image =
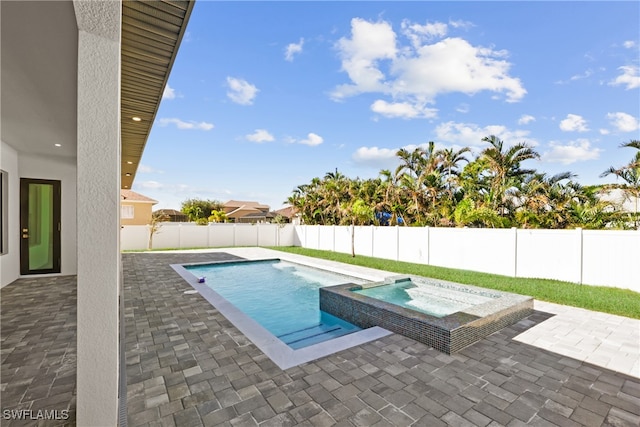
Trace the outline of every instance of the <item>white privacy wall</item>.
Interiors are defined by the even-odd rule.
[[[477,271],[511,276],[515,276],[516,266],[516,229],[439,228],[429,228],[429,264],[446,267]]]
[[[152,244],[152,249],[174,249],[241,246],[294,246],[294,225],[279,226],[275,224],[210,224],[206,226],[202,226],[191,223],[163,223],[158,231],[153,235]],[[148,250],[149,234],[149,227],[145,225],[128,225],[121,228],[121,250]]]
[[[356,226],[355,231],[355,255],[373,256],[379,258],[491,273],[515,277],[544,278],[587,284],[627,288],[640,292],[640,231],[590,230],[551,230],[501,229]],[[312,249],[329,250],[342,253],[351,253],[351,227],[347,226],[295,226],[294,245]]]
[[[554,279],[572,282],[581,283],[581,265],[582,261],[581,252],[581,245],[582,229],[574,230],[519,230],[518,234],[517,257],[517,270],[515,275],[519,277],[532,277]]]
[[[514,277],[546,278],[579,283],[627,288],[640,292],[640,231],[590,230],[554,230],[500,229],[356,226],[354,232],[355,254],[379,258],[498,274]],[[153,249],[180,248],[250,246],[296,246],[351,254],[351,226],[280,226],[272,224],[212,224],[206,226],[166,223],[153,239]],[[122,249],[127,250],[147,249],[148,226],[125,226],[122,230]]]
[[[617,287],[628,288],[640,292],[640,231],[636,232],[593,230],[584,230],[583,235],[583,248],[582,252],[583,282],[596,285],[609,286],[610,283],[615,283]]]

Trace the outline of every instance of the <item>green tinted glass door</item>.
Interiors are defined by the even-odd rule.
[[[21,179],[21,274],[56,273],[60,272],[60,181]]]

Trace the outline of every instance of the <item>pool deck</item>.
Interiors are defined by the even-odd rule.
[[[123,255],[125,310],[128,426],[332,426],[508,426],[531,425],[562,426],[640,426],[640,321],[632,319],[536,301],[534,314],[450,356],[396,334],[284,370],[280,369],[199,294],[183,294],[191,288],[168,265],[217,259],[272,257],[282,253],[255,248],[238,248],[221,250],[162,253],[128,253]],[[70,409],[70,420],[45,425],[72,425],[75,417],[75,362],[76,298],[74,277],[21,279],[1,289],[1,409]],[[357,274],[386,274],[348,266],[340,266]],[[29,425],[1,418],[1,426]],[[329,261],[315,260],[319,264],[331,266]]]

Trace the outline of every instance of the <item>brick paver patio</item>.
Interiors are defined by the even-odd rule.
[[[75,425],[76,374],[76,283],[75,276],[21,279],[3,288],[0,295],[1,305],[0,334],[1,339],[0,402],[0,418],[2,426],[35,425],[33,418],[38,418],[38,411],[58,411],[47,413],[60,419],[40,425]],[[31,411],[22,413],[23,421],[11,420],[11,411]]]
[[[518,335],[553,316],[539,310],[526,319],[450,356],[396,334],[282,371],[199,295],[183,293],[191,288],[168,265],[174,263],[196,262],[232,257],[219,253],[132,253],[123,255],[126,335],[126,356],[128,419],[129,426],[280,426],[295,425],[318,426],[508,426],[531,425],[564,426],[640,426],[640,379],[514,340]],[[26,407],[75,410],[75,356],[75,280],[71,278],[22,279],[2,289],[2,410]],[[1,425],[19,425],[4,419]]]

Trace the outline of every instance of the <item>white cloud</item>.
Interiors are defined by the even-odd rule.
[[[416,51],[416,55],[397,59],[392,66],[398,77],[394,85],[394,92],[402,95],[413,96],[425,100],[434,100],[439,94],[455,92],[460,92],[470,95],[486,90],[497,93],[506,92],[507,102],[517,102],[527,93],[519,79],[508,76],[510,64],[503,59],[505,52],[473,46],[463,39],[459,38],[448,38],[432,45],[425,45]]]
[[[603,129],[599,129],[599,133],[602,135],[606,135],[610,134],[610,131],[607,129],[601,128]]]
[[[523,115],[519,118],[518,123],[520,125],[525,125],[535,121],[536,120],[534,116],[528,115],[524,114],[526,115]]]
[[[571,82],[579,80],[588,78],[589,77],[593,74],[593,70],[588,70],[581,74],[577,74],[570,77],[569,79],[565,80],[558,80],[554,82],[555,84],[562,85],[568,84]]]
[[[148,181],[136,182],[136,188],[151,190],[157,190],[161,189],[165,187],[164,184],[160,183],[159,182],[150,180],[151,181]]]
[[[592,70],[587,70],[582,74],[574,75],[570,77],[570,80],[573,81],[584,79],[589,77],[594,74]]]
[[[424,42],[443,37],[447,34],[448,30],[447,24],[439,22],[427,23],[424,26],[416,23],[412,23],[407,19],[402,21],[401,26],[403,33],[411,42],[415,48],[419,48]]]
[[[324,140],[322,137],[314,133],[308,133],[307,138],[299,141],[297,141],[301,144],[307,145],[310,146],[316,146],[322,144]]]
[[[285,60],[292,62],[294,58],[294,55],[302,52],[303,48],[304,40],[302,37],[299,42],[300,43],[290,43],[285,49]]]
[[[424,105],[413,104],[406,102],[394,102],[390,103],[383,100],[376,100],[370,107],[372,111],[388,118],[402,118],[406,119],[423,118],[432,118],[436,116],[438,109],[428,108]]]
[[[342,60],[342,70],[346,72],[354,85],[339,85],[331,96],[337,100],[364,92],[388,92],[389,87],[385,87],[384,80],[385,76],[377,67],[378,60],[393,59],[396,55],[396,35],[389,23],[383,22],[372,23],[359,18],[354,18],[351,22],[351,38],[342,38],[336,43]]]
[[[162,118],[157,121],[160,126],[166,126],[170,124],[175,124],[178,129],[185,130],[201,130],[208,131],[214,128],[213,124],[205,122],[200,122],[192,121],[186,122],[180,119],[176,118]]]
[[[631,40],[626,40],[628,41],[624,41],[623,44],[624,47],[629,49],[634,48],[637,44],[635,41]]]
[[[558,142],[550,142],[550,150],[542,154],[541,159],[542,161],[551,162],[558,162],[567,165],[578,162],[598,159],[602,150],[591,146],[589,140],[585,139],[578,139],[574,141],[571,141],[564,145]]]
[[[397,166],[398,162],[396,155],[397,149],[382,148],[376,147],[360,147],[351,155],[355,163],[365,166],[367,166],[378,169],[393,169]]]
[[[468,21],[458,20],[449,20],[449,25],[454,28],[458,28],[467,29],[471,28],[475,26],[472,22]]]
[[[162,99],[175,99],[176,96],[175,89],[171,88],[168,83],[163,92]]]
[[[569,132],[585,132],[589,130],[586,120],[582,116],[573,114],[568,114],[566,118],[560,122],[559,126],[562,131]]]
[[[252,105],[254,99],[259,91],[255,85],[249,83],[243,79],[231,77],[227,77],[227,84],[229,88],[227,95],[233,102],[242,105]]]
[[[469,104],[463,103],[456,107],[456,111],[462,113],[467,113],[470,111],[470,107]]]
[[[164,171],[155,169],[150,166],[142,164],[141,163],[138,167],[137,171],[140,173],[146,174],[147,173],[156,173],[160,174],[164,173]]]
[[[264,129],[255,129],[254,133],[246,135],[245,138],[250,141],[252,142],[261,143],[266,142],[270,142],[274,141],[275,138],[268,131]]]
[[[408,152],[412,152],[418,148],[428,149],[429,143],[418,144],[420,145],[410,144],[399,148],[380,148],[376,146],[370,147],[363,146],[358,148],[352,155],[354,162],[360,165],[379,169],[388,169],[393,170],[398,166],[399,160],[396,154],[400,148],[407,150]],[[447,146],[454,149],[458,149],[463,148],[459,145],[456,144]],[[437,143],[435,145],[435,149],[438,150],[445,147],[444,145]]]
[[[337,86],[332,94],[333,99],[339,100],[362,93],[379,93],[393,96],[395,102],[432,103],[439,94],[457,92],[472,95],[483,90],[505,95],[507,102],[518,102],[527,93],[520,80],[509,75],[510,63],[506,61],[507,51],[470,45],[465,39],[449,37],[432,44],[427,44],[428,39],[445,36],[447,25],[439,23],[420,25],[404,21],[402,25],[404,33],[410,40],[410,45],[398,45],[396,34],[389,23],[383,21],[373,23],[355,17],[351,23],[351,37],[342,37],[336,45],[342,61],[342,70],[347,72],[351,83]]]
[[[608,113],[607,117],[610,121],[612,126],[617,130],[621,132],[632,132],[640,128],[640,123],[638,119],[629,114],[622,112],[617,112],[615,113]]]
[[[507,146],[514,145],[521,142],[525,142],[531,146],[537,146],[538,142],[534,139],[528,138],[530,132],[526,130],[510,130],[504,126],[500,125],[490,125],[482,127],[471,123],[458,123],[451,121],[439,124],[435,129],[436,140],[461,146],[479,147],[487,144],[481,138],[493,135],[505,142]]]
[[[622,74],[608,84],[615,86],[621,85],[625,85],[627,90],[634,89],[640,87],[640,78],[639,67],[631,65],[629,66],[622,66],[617,69],[622,70]]]

